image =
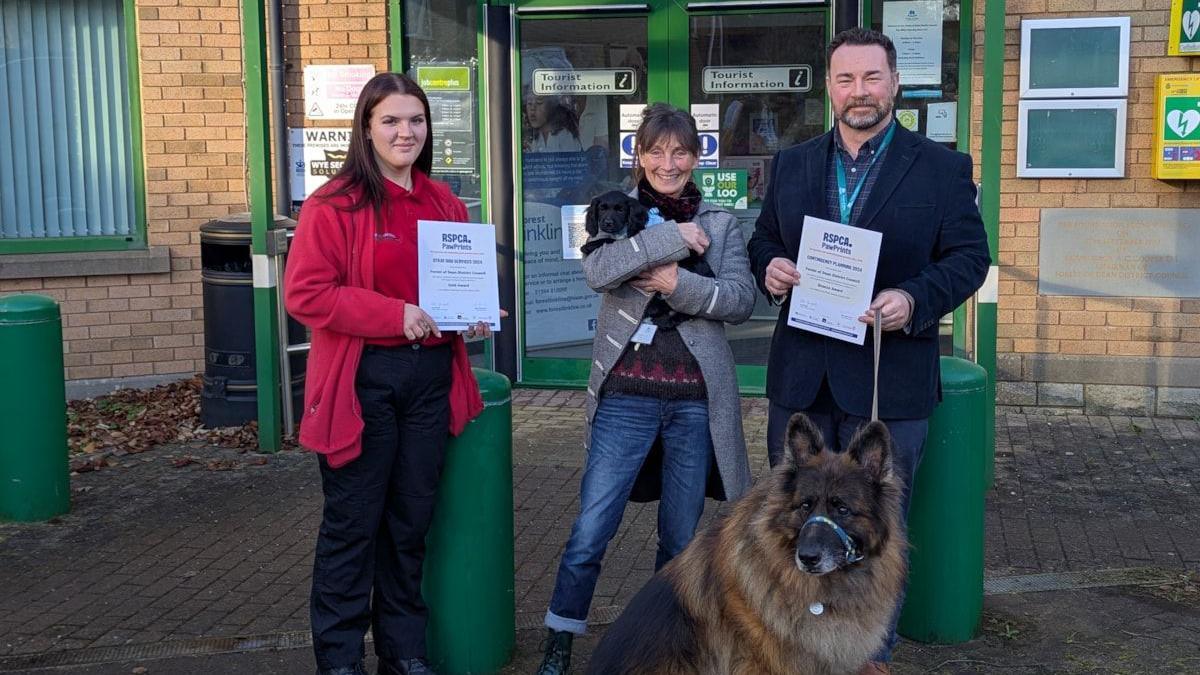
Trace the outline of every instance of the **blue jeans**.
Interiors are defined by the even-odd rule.
[[[768,414],[768,457],[772,467],[781,462],[785,452],[787,422],[794,412],[805,412],[821,433],[827,450],[846,451],[855,432],[870,419],[849,414],[835,407],[830,412],[794,411],[771,402]],[[928,418],[911,420],[882,420],[892,436],[893,443],[892,466],[903,485],[901,505],[906,525],[914,477],[922,458],[928,427]],[[871,660],[880,662],[890,662],[892,652],[899,641],[896,629],[906,590],[906,585],[901,588],[890,622],[888,634],[884,644]]]
[[[639,471],[656,437],[661,436],[663,447],[662,493],[658,513],[659,544],[656,559],[656,571],[680,553],[692,539],[704,506],[705,489],[712,449],[706,400],[674,401],[642,396],[606,395],[600,400],[592,422],[591,442],[581,486],[580,510],[562,556],[545,624],[552,629],[580,634],[585,632],[588,612],[607,545],[618,530],[627,501]]]

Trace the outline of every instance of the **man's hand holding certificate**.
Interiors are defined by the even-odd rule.
[[[871,303],[882,237],[881,233],[805,216],[796,266],[801,281],[793,288],[787,325],[860,345],[864,343],[867,326],[858,319]]]
[[[421,308],[433,319],[441,331],[464,331],[481,321],[490,325],[492,331],[500,331],[500,315],[494,226],[488,224],[466,223],[420,220],[418,225],[419,292]]]

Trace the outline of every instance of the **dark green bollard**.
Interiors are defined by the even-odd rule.
[[[433,524],[427,538],[427,554],[424,569],[423,593],[430,610],[427,637],[429,659],[439,673],[454,675],[497,672],[510,660],[515,640],[515,625],[511,389],[508,378],[495,372],[475,369],[486,409],[449,443]]]
[[[897,630],[907,638],[926,643],[957,643],[973,639],[980,620],[983,598],[985,477],[986,371],[980,366],[958,358],[942,356],[941,363],[942,401],[931,416],[924,456],[917,473],[909,515],[910,563],[909,588]]]
[[[59,307],[53,299],[45,296],[28,294],[0,298],[0,398],[0,520],[27,522],[45,520],[67,512],[70,505],[62,328]]]

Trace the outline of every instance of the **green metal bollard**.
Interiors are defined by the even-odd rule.
[[[515,630],[511,386],[505,375],[475,368],[486,409],[449,443],[433,522],[428,536],[423,582],[423,596],[429,608],[427,643],[429,659],[439,673],[454,675],[497,672],[510,660],[515,640]]]
[[[929,643],[957,643],[973,639],[980,620],[983,600],[985,475],[986,370],[964,359],[943,356],[940,363],[943,399],[931,417],[923,460],[918,470],[909,513],[910,569],[907,594],[897,631],[912,640]]]
[[[53,299],[42,295],[25,294],[0,298],[0,373],[4,374],[0,388],[0,520],[27,522],[45,520],[67,512],[70,505],[62,328],[59,307]]]

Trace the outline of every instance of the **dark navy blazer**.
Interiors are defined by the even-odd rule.
[[[972,295],[984,282],[990,261],[985,232],[977,204],[971,157],[948,149],[897,125],[895,136],[883,159],[875,182],[855,226],[882,232],[881,252],[873,295],[886,288],[904,289],[916,300],[910,332],[890,331],[883,334],[879,380],[879,411],[881,419],[918,419],[928,417],[939,398],[938,320]],[[826,376],[838,407],[857,416],[870,417],[872,393],[873,339],[869,330],[863,347],[787,326],[787,303],[783,305],[774,333],[767,369],[767,396],[772,402],[797,411],[812,404]],[[767,265],[775,256],[796,260],[805,215],[837,221],[836,215],[828,212],[826,189],[833,131],[778,153],[773,162],[768,190],[747,251],[759,289],[766,293],[763,281]]]

